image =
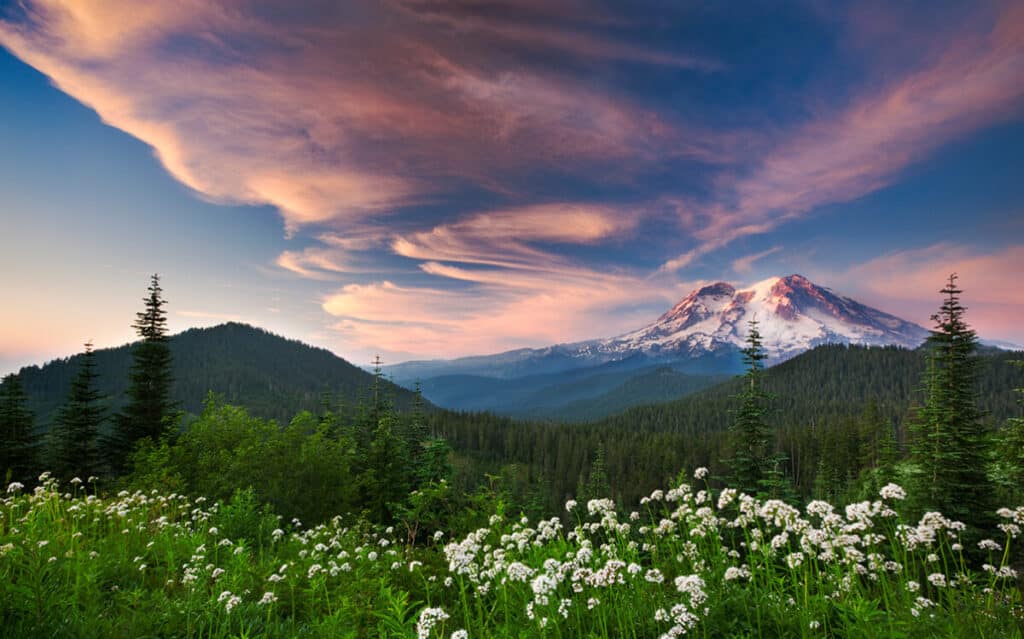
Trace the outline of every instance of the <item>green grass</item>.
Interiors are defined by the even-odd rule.
[[[241,493],[229,505],[211,505],[179,495],[128,493],[99,498],[80,484],[61,488],[48,479],[33,493],[11,488],[0,502],[0,625],[4,637],[631,637],[1021,637],[1024,600],[1009,559],[1024,519],[1024,508],[1001,511],[1003,538],[988,542],[988,568],[970,571],[959,543],[959,525],[934,514],[907,525],[898,514],[902,490],[887,486],[884,500],[854,504],[841,513],[818,501],[799,511],[783,503],[683,486],[645,498],[642,512],[619,515],[608,500],[569,505],[568,526],[559,518],[536,522],[495,512],[488,527],[450,541],[439,533],[428,546],[407,547],[397,531],[347,524],[339,518],[306,531],[299,523],[281,524]]]

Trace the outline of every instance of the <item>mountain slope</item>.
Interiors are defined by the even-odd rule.
[[[174,384],[172,393],[180,408],[194,413],[199,411],[208,392],[222,394],[229,403],[243,405],[261,417],[288,420],[299,410],[317,410],[326,391],[350,406],[373,385],[373,376],[330,352],[244,324],[230,323],[210,328],[191,329],[171,337],[169,341],[174,360]],[[38,366],[24,367],[20,373],[39,426],[46,426],[66,396],[71,382],[78,370],[80,354]],[[131,345],[97,350],[95,354],[100,389],[111,398],[111,407],[117,409],[127,385],[127,373],[131,363]],[[386,389],[393,394],[400,408],[410,406],[414,393],[386,382]]]
[[[592,348],[597,352],[691,355],[742,347],[748,330],[747,321],[756,318],[770,361],[781,361],[821,344],[834,343],[873,345],[895,345],[915,349],[928,335],[928,331],[917,325],[865,305],[816,285],[799,275],[766,279],[740,291],[723,281],[693,291],[655,322],[637,331],[614,338],[596,342]]]
[[[438,405],[468,411],[488,411],[517,418],[546,419],[562,421],[577,421],[610,415],[636,405],[674,399],[723,381],[723,376],[687,375],[663,365],[652,364],[645,358],[639,357],[560,373],[526,376],[508,379],[474,375],[454,375],[429,378],[422,383],[422,392]]]
[[[645,372],[639,372],[614,388],[598,395],[560,405],[544,414],[526,413],[526,417],[545,417],[568,422],[582,422],[591,421],[619,413],[636,406],[660,403],[679,399],[726,381],[729,375],[689,375],[675,370],[667,366],[659,366]]]
[[[630,358],[645,357],[652,363],[672,363],[676,369],[691,373],[733,372],[739,368],[738,350],[743,345],[749,320],[757,318],[771,362],[782,361],[820,344],[835,343],[916,347],[929,335],[924,328],[814,284],[800,275],[770,278],[741,290],[726,282],[718,282],[693,291],[654,322],[635,331],[614,337],[532,349],[521,349],[493,355],[465,357],[451,360],[413,361],[386,367],[386,371],[400,384],[442,375],[476,375],[500,378],[514,378],[528,374],[556,373]]]
[[[916,347],[929,335],[926,329],[823,288],[798,275],[769,278],[742,290],[722,281],[696,289],[651,324],[617,337],[449,360],[417,361],[390,366],[385,369],[398,383],[409,385],[421,379],[425,396],[439,405],[460,410],[489,410],[509,416],[545,418],[598,418],[636,404],[679,397],[709,383],[678,379],[659,388],[637,383],[632,386],[636,400],[619,390],[619,399],[598,397],[636,377],[667,365],[678,374],[705,377],[739,372],[742,368],[741,354],[750,319],[757,319],[770,364],[779,363],[819,345],[832,343]],[[578,380],[603,367],[617,367],[618,376],[600,388],[596,383],[609,378],[593,376],[593,389],[572,388],[577,394],[554,403],[550,400],[566,382]],[[670,395],[672,387],[680,390],[678,395]],[[568,404],[590,401],[590,406]]]

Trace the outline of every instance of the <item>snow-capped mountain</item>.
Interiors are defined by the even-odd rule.
[[[771,278],[742,289],[721,281],[693,291],[653,323],[620,336],[535,349],[521,349],[500,354],[445,360],[410,362],[387,367],[387,371],[400,384],[439,376],[468,375],[504,378],[560,373],[587,367],[613,367],[619,370],[638,368],[654,363],[666,363],[689,373],[734,372],[739,364],[738,351],[743,346],[750,319],[756,319],[771,364],[825,343],[843,343],[916,347],[929,335],[925,328],[862,304],[813,283],[799,275]]]
[[[725,282],[718,282],[693,291],[653,323],[638,330],[613,338],[589,342],[579,345],[596,353],[643,354],[654,357],[696,355],[744,346],[750,319],[756,319],[770,360],[784,360],[823,343],[847,343],[871,345],[899,345],[914,349],[927,337],[928,331],[920,326],[875,309],[816,285],[800,275],[770,278],[740,290]]]

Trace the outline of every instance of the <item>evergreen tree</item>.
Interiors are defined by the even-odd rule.
[[[128,400],[123,412],[116,416],[113,433],[106,443],[106,451],[112,468],[117,474],[123,470],[126,459],[138,442],[145,438],[156,441],[167,432],[174,405],[170,396],[172,381],[172,358],[166,335],[166,312],[163,308],[166,302],[163,298],[158,275],[153,274],[148,297],[144,298],[145,309],[137,314],[137,319],[133,326],[142,340],[133,349],[133,361],[129,374]]]
[[[746,345],[742,351],[746,368],[741,392],[736,396],[740,405],[735,412],[735,418],[730,427],[732,457],[726,462],[732,474],[730,485],[748,494],[760,494],[775,459],[770,459],[772,432],[766,421],[772,396],[763,388],[761,379],[767,355],[764,350],[756,319],[750,321]]]
[[[371,391],[370,420],[374,428],[376,428],[380,420],[386,413],[386,398],[383,390],[384,384],[382,361],[378,354],[373,361],[373,375],[374,379]]]
[[[38,458],[38,441],[34,431],[34,417],[27,407],[28,396],[25,392],[19,376],[14,374],[8,374],[0,383],[0,477],[4,482],[17,481],[24,483],[30,482],[39,471]]]
[[[98,375],[95,370],[95,361],[91,342],[87,342],[78,373],[73,381],[67,401],[58,412],[53,433],[53,454],[54,472],[65,481],[77,476],[84,481],[100,472],[100,461],[97,439],[99,431],[106,418],[106,411],[103,405],[104,397],[96,387]]]
[[[856,425],[857,433],[857,469],[860,475],[860,492],[866,498],[873,497],[883,485],[892,479],[893,467],[897,460],[897,448],[893,423],[881,413],[877,401],[873,399],[868,401]]]
[[[408,496],[411,480],[411,476],[408,452],[404,440],[395,433],[395,415],[389,412],[381,416],[370,443],[367,469],[363,476],[363,488],[369,512],[373,521],[384,524],[393,523],[395,510]]]
[[[993,490],[986,473],[987,452],[990,434],[981,420],[982,413],[977,407],[978,360],[976,356],[977,336],[964,320],[965,308],[961,305],[956,273],[952,274],[941,292],[945,297],[939,312],[932,317],[935,326],[925,344],[927,365],[923,379],[924,402],[911,426],[915,436],[911,454],[916,470],[915,493],[921,501],[920,508],[938,510],[949,517],[983,529],[991,522]]]
[[[603,444],[599,444],[595,452],[594,459],[590,467],[585,484],[580,492],[580,498],[584,503],[593,499],[597,499],[612,498],[612,493],[606,467],[606,456]]]
[[[429,434],[426,424],[421,386],[417,380],[415,387],[412,408],[404,433],[411,461],[418,473],[432,474],[429,470],[420,468],[425,463],[426,447],[430,441]]]
[[[446,441],[440,438],[427,440],[422,446],[419,461],[415,468],[415,478],[417,486],[422,486],[434,482],[448,481],[451,477],[453,470],[449,460],[452,450]]]

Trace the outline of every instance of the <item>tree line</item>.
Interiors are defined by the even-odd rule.
[[[413,541],[430,521],[436,530],[444,520],[468,516],[471,496],[460,496],[458,512],[451,491],[450,449],[444,440],[430,436],[426,423],[427,406],[417,388],[406,412],[396,409],[396,387],[384,378],[378,359],[371,382],[359,401],[349,406],[329,392],[322,393],[316,411],[301,411],[285,424],[251,415],[246,408],[230,405],[210,391],[199,415],[189,420],[171,396],[173,363],[166,330],[166,304],[158,275],[153,275],[144,304],[133,325],[141,340],[133,348],[127,391],[120,411],[110,413],[106,396],[96,388],[98,377],[91,344],[87,343],[65,403],[60,407],[45,441],[36,436],[27,396],[18,375],[5,376],[0,390],[0,472],[6,480],[31,485],[44,468],[65,482],[99,482],[109,486],[178,491],[225,502],[245,511],[255,499],[285,518],[315,523],[343,513],[381,524],[405,523]]]
[[[108,414],[104,395],[96,389],[97,377],[92,344],[87,342],[78,372],[72,383],[67,401],[59,410],[45,450],[35,430],[33,416],[26,407],[28,398],[18,375],[7,375],[0,386],[0,433],[3,455],[0,459],[0,472],[4,472],[8,481],[30,482],[40,470],[47,452],[52,472],[65,479],[77,478],[82,481],[108,474],[123,474],[129,456],[139,441],[146,439],[156,441],[171,431],[177,416],[169,394],[172,382],[170,350],[167,345],[165,303],[158,275],[153,274],[143,310],[139,312],[133,325],[141,340],[134,348],[124,409],[112,415]],[[101,432],[109,419],[111,428],[101,436]]]
[[[454,521],[487,510],[472,505],[484,497],[533,515],[557,513],[566,498],[610,495],[625,507],[686,469],[709,467],[713,483],[792,502],[819,497],[839,504],[873,495],[881,485],[895,479],[920,497],[918,510],[935,509],[982,527],[997,500],[1024,498],[1024,423],[1010,390],[1022,377],[1010,354],[984,352],[966,320],[955,275],[948,280],[931,335],[920,350],[827,345],[767,370],[757,322],[750,324],[744,354],[747,372],[733,381],[673,403],[640,407],[598,422],[577,425],[516,421],[491,415],[428,410],[419,395],[409,411],[396,410],[393,391],[378,369],[363,401],[347,407],[326,397],[316,411],[303,411],[283,425],[254,415],[215,396],[208,397],[201,414],[187,425],[169,393],[172,378],[160,281],[155,275],[134,326],[142,340],[135,346],[125,406],[113,415],[106,414],[89,344],[46,446],[48,466],[62,478],[117,477],[124,485],[169,487],[226,501],[245,490],[283,515],[313,521],[344,511],[378,522]],[[28,481],[42,468],[42,452],[18,377],[7,376],[0,387],[0,470],[9,480]]]

